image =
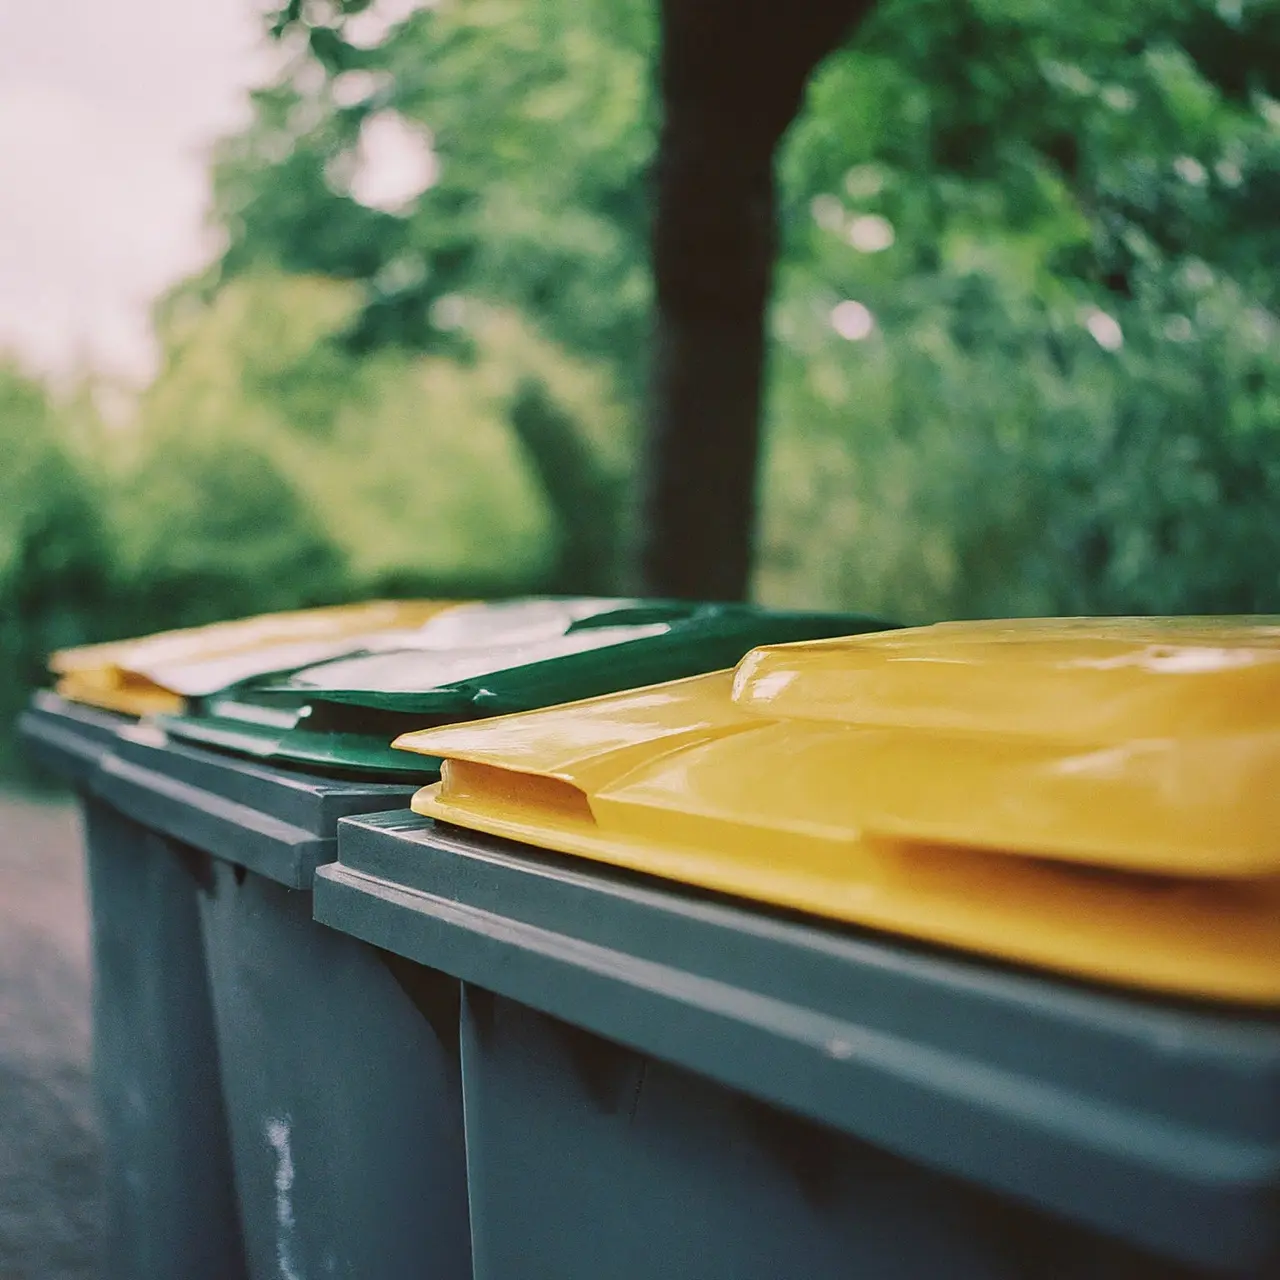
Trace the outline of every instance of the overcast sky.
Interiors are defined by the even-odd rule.
[[[147,306],[159,291],[205,261],[211,249],[202,222],[207,195],[207,146],[246,119],[245,90],[265,78],[267,67],[256,0],[0,0],[0,348],[17,349],[27,364],[41,371],[64,372],[84,358],[100,369],[132,378],[145,377],[153,361]]]

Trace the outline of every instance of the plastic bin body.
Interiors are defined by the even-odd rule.
[[[442,1020],[424,984],[396,980],[397,962],[312,921],[310,887],[315,866],[334,856],[337,817],[405,803],[408,788],[328,780],[276,770],[170,742],[155,732],[126,733],[99,771],[96,786],[142,825],[184,843],[199,865],[199,896],[238,1197],[250,1273],[256,1280],[335,1276],[363,1280],[470,1276],[469,1240],[456,1038],[456,1009]]]
[[[218,1280],[244,1276],[245,1269],[196,888],[197,867],[188,849],[134,823],[102,801],[90,798],[84,806],[92,918],[94,1078],[104,1136],[107,1206],[103,1274],[110,1277],[195,1277]]]
[[[823,926],[399,814],[342,822],[338,861],[317,874],[316,918],[462,981],[461,1049],[475,1273],[480,1280],[598,1277],[1071,1277],[1273,1277],[1280,1255],[1280,1028],[1267,1016],[1163,1003],[1023,972],[846,928]]]
[[[974,1225],[982,1199],[854,1140],[800,1120],[683,1071],[477,987],[467,986],[462,1025],[477,1277],[705,1277],[709,1280],[775,1280],[779,1277],[837,1277],[864,1274],[887,1280],[1012,1274]]]
[[[169,1280],[177,1274],[197,1280],[236,1280],[245,1273],[197,895],[197,863],[183,846],[143,828],[85,789],[95,767],[129,720],[42,693],[35,696],[19,727],[33,755],[75,786],[82,812],[92,923],[93,1001],[93,1073],[104,1152],[105,1218],[100,1266],[105,1280]]]

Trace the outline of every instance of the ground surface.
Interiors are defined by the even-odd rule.
[[[100,1212],[99,1159],[89,1078],[89,980],[87,911],[77,815],[72,805],[33,800],[0,791],[0,1280],[87,1280],[94,1275],[94,1248]]]

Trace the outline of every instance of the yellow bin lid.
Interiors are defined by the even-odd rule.
[[[49,659],[49,669],[59,677],[55,690],[68,699],[131,715],[182,712],[187,698],[214,692],[250,675],[316,662],[347,652],[354,637],[419,627],[433,616],[455,605],[452,601],[418,600],[410,601],[378,601],[272,614],[159,633],[143,638],[84,646],[54,653]]]
[[[1269,1004],[1280,999],[1280,625],[1269,619],[1072,619],[958,624],[758,649],[731,671],[547,710],[405,735],[395,745],[445,759],[441,783],[418,793],[415,810],[461,825],[693,884],[1096,979],[1214,998]]]

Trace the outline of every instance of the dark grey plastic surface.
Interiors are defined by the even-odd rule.
[[[336,854],[336,822],[341,815],[406,804],[415,787],[334,780],[267,766],[176,742],[148,725],[124,731],[93,777],[94,790],[141,824],[183,843],[198,870],[198,933],[206,947],[223,1094],[229,1118],[237,1200],[252,1278],[349,1276],[354,1280],[397,1280],[410,1276],[466,1280],[471,1274],[457,1045],[457,984],[448,982],[443,1001],[452,1011],[441,1020],[433,995],[418,981],[402,985],[377,951],[312,921],[310,888],[314,866]]]
[[[82,786],[92,773],[102,755],[113,743],[118,730],[133,725],[134,721],[127,717],[73,703],[50,692],[41,691],[34,694],[18,722],[19,734],[33,758],[73,785]]]
[[[462,1052],[476,1280],[628,1278],[642,1280],[1097,1280],[1172,1280],[1175,1270],[1087,1231],[1073,1228],[833,1129],[794,1116],[708,1078],[612,1042],[517,1002],[465,984],[462,1017]]]
[[[246,1273],[232,1179],[230,1146],[219,1078],[218,1057],[196,893],[197,866],[182,846],[140,826],[88,792],[88,781],[130,718],[82,706],[44,692],[35,694],[20,721],[20,733],[34,756],[80,791],[92,922],[94,1082],[104,1151],[104,1221],[99,1272],[104,1280],[169,1280],[177,1274],[196,1280],[242,1280]]]
[[[328,779],[269,767],[176,742],[148,725],[122,729],[111,754],[103,759],[91,782],[100,795],[144,825],[166,833],[213,856],[237,864],[284,885],[309,889],[315,866],[334,857],[336,821],[342,816],[394,808],[406,804],[415,787],[410,784],[391,785]]]
[[[457,984],[402,986],[376,950],[313,922],[310,896],[211,858],[208,883],[200,899],[211,969],[225,1094],[231,1123],[237,1184],[251,1273],[258,1280],[279,1277],[349,1277],[353,1280],[470,1280],[470,1247],[456,1034]]]
[[[1149,1274],[1144,1265],[1103,1242],[1109,1236],[1208,1274],[1273,1276],[1280,1253],[1280,1028],[1269,1018],[1162,1005],[766,913],[574,860],[442,827],[403,812],[343,821],[338,861],[316,875],[315,918],[498,996],[496,1027],[547,1014],[612,1050],[612,1065],[574,1081],[547,1060],[547,1036],[528,1029],[485,1042],[468,994],[462,1047],[478,1276],[520,1275],[503,1231],[547,1250],[545,1271],[533,1263],[525,1274],[590,1275],[581,1255],[557,1254],[557,1232],[600,1230],[552,1190],[588,1157],[601,1165],[596,1200],[616,1163],[639,1159],[683,1186],[681,1102],[651,1129],[634,1127],[651,1098],[644,1062],[761,1102],[910,1162],[922,1179],[932,1169],[1079,1227],[1082,1274]],[[723,1223],[746,1235],[770,1231],[730,1160],[711,1162],[724,1184]],[[632,1203],[615,1205],[607,1230],[618,1233],[627,1211],[661,1227],[665,1190],[642,1194],[647,1177],[622,1179]],[[600,1109],[632,1117],[602,1129],[597,1150],[576,1137]],[[991,1255],[943,1274],[982,1274],[1009,1250],[1003,1243]],[[740,1127],[720,1130],[720,1147],[740,1153]],[[839,1186],[858,1182],[857,1165],[837,1160]],[[1064,1260],[1035,1274],[1073,1275]],[[708,1262],[699,1275],[740,1274]],[[525,1149],[535,1127],[548,1150]],[[558,1211],[582,1219],[545,1227]],[[554,1112],[562,1118],[547,1130],[537,1116]],[[643,1086],[619,1084],[638,1069]],[[529,1207],[511,1205],[518,1186]]]
[[[218,1056],[195,891],[196,869],[185,851],[89,796],[84,805],[92,918],[94,1079],[104,1143],[106,1216],[101,1273],[105,1280],[237,1280],[246,1275],[233,1187],[230,1146],[219,1080]]]

